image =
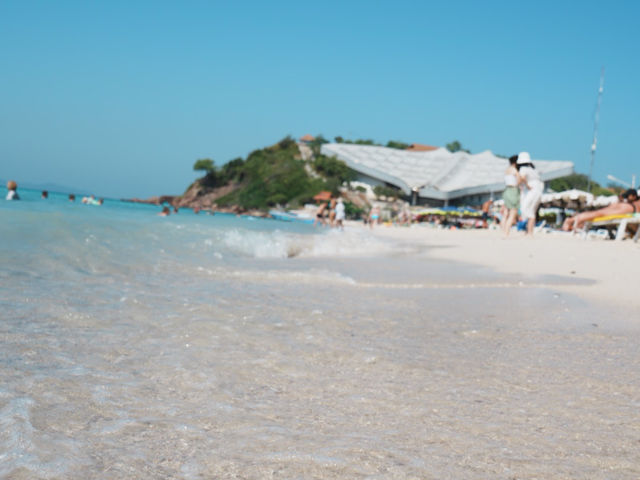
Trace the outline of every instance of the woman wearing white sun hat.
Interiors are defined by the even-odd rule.
[[[516,167],[518,170],[520,178],[520,182],[526,189],[521,200],[521,213],[523,218],[527,220],[527,234],[532,235],[534,230],[537,211],[540,204],[541,198],[544,188],[544,184],[541,179],[532,162],[528,152],[521,152],[518,156]]]

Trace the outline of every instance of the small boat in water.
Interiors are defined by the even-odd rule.
[[[292,222],[313,223],[313,218],[296,214],[296,213],[277,210],[270,210],[269,215],[274,219],[282,221]]]

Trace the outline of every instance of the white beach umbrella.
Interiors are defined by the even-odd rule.
[[[579,209],[587,206],[593,199],[593,195],[590,193],[585,191],[574,189],[561,192],[544,194],[541,200],[541,205],[547,207],[555,207]]]
[[[597,208],[601,208],[610,205],[619,201],[618,197],[616,195],[604,196],[606,195],[601,195],[594,198],[588,205],[590,207]]]

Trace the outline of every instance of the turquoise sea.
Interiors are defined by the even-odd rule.
[[[177,215],[158,217],[159,207],[106,200],[102,207],[69,202],[66,195],[51,193],[48,200],[40,199],[40,192],[21,189],[21,202],[0,201],[0,478],[25,479],[398,478],[500,478],[640,478],[639,436],[636,419],[640,400],[638,332],[609,331],[596,326],[601,311],[555,288],[567,279],[532,279],[519,275],[501,275],[480,267],[432,260],[427,247],[382,238],[364,228],[349,226],[342,232],[304,224],[181,210]]]

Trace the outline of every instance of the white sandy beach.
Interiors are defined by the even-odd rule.
[[[589,239],[562,233],[541,233],[530,238],[517,231],[504,240],[499,230],[451,230],[431,228],[421,225],[415,225],[409,228],[381,226],[372,230],[374,235],[393,238],[398,241],[422,244],[429,248],[429,257],[485,266],[502,273],[512,273],[536,276],[547,275],[573,277],[587,281],[592,280],[592,284],[573,285],[569,284],[558,287],[576,294],[586,300],[623,307],[640,308],[640,296],[637,289],[640,266],[640,243],[634,243],[630,240],[620,241]]]

